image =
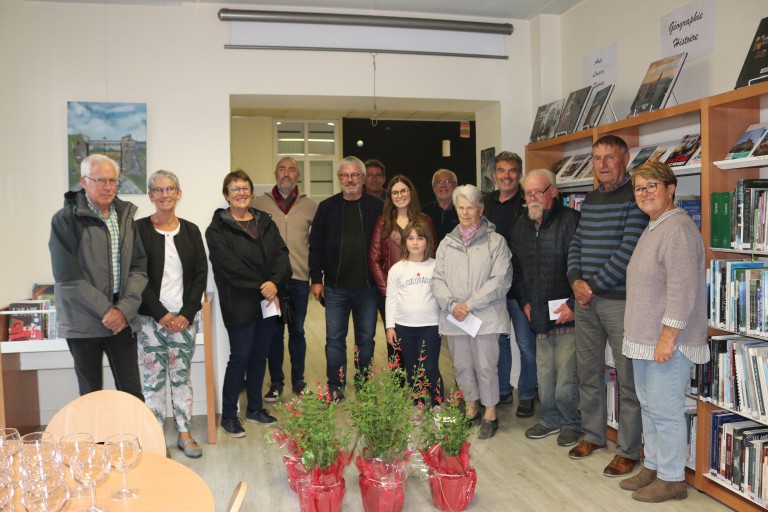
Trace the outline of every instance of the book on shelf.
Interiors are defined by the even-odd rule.
[[[557,176],[563,168],[572,158],[572,156],[566,156],[559,160],[560,161],[554,163],[550,168],[551,171]]]
[[[538,107],[533,126],[531,132],[529,142],[533,143],[537,141],[540,133],[542,125],[545,119],[547,111],[547,105],[542,105]]]
[[[702,146],[700,145],[694,153],[691,158],[688,162],[687,165],[699,165],[701,164],[702,156]]]
[[[664,109],[685,61],[687,53],[683,53],[661,59],[651,63],[632,103],[627,117],[635,116],[641,113]]]
[[[760,22],[755,35],[750,46],[740,73],[737,79],[735,87],[737,89],[755,83],[759,83],[768,80],[768,17],[764,17]]]
[[[39,311],[41,310],[50,309],[50,302],[45,300],[25,300],[11,303],[9,307],[10,314],[8,330],[8,341],[17,341],[41,340],[46,338],[47,330],[47,314]]]
[[[49,300],[52,306],[55,304],[54,285],[52,284],[34,284],[33,286],[31,298],[34,300]]]
[[[591,159],[591,153],[582,153],[584,154],[574,155],[567,164],[562,167],[556,177],[556,182],[558,183],[566,181],[572,181],[578,175],[581,170]]]
[[[605,371],[605,375],[607,407],[607,416],[606,420],[609,425],[617,426],[619,423],[619,386],[616,371],[614,368],[607,368]]]
[[[684,196],[676,196],[675,203],[678,207],[683,209],[691,218],[699,229],[701,228],[701,200],[700,196],[688,195]]]
[[[686,406],[684,413],[686,418],[687,434],[687,443],[686,466],[694,470],[696,463],[696,451],[697,419],[697,408],[694,404],[693,406]]]
[[[731,210],[733,202],[733,192],[711,192],[710,196],[711,202],[710,218],[711,224],[711,235],[710,246],[713,248],[731,248]]]
[[[564,98],[545,105],[545,108],[541,122],[539,131],[536,137],[536,140],[542,140],[551,138],[555,136],[555,131],[561,115],[564,102]]]
[[[627,168],[627,173],[631,173],[635,168],[647,162],[658,146],[656,145],[652,145],[650,146],[643,147],[638,150],[633,159],[630,160],[630,164]]]
[[[673,148],[671,152],[664,161],[670,168],[685,166],[701,146],[701,135],[697,133],[684,136],[677,146]]]
[[[593,178],[594,172],[594,166],[591,153],[587,162],[578,173],[574,178],[580,180],[585,179],[589,179]]]
[[[724,159],[726,160],[744,158],[749,157],[764,137],[768,128],[768,123],[759,123],[748,126],[746,130],[739,138],[731,149],[726,155]]]
[[[768,133],[766,133],[760,141],[752,151],[750,157],[759,157],[768,158]]]
[[[598,126],[609,100],[615,86],[614,84],[610,84],[598,90],[593,92],[591,99],[589,101],[589,108],[584,117],[581,128],[582,130],[592,128]]]
[[[562,114],[555,130],[556,135],[568,134],[577,131],[578,124],[582,117],[586,108],[587,101],[593,86],[588,86],[572,92],[568,95],[565,101]]]
[[[768,179],[739,179],[737,183],[732,202],[731,231],[732,231],[731,248],[741,250],[759,250],[765,246],[765,222],[766,204],[768,189]]]
[[[567,207],[580,211],[587,194],[585,193],[571,193],[562,195],[562,204]]]

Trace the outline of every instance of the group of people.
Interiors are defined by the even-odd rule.
[[[347,333],[351,314],[356,351],[354,383],[368,377],[373,359],[377,313],[382,314],[390,357],[397,357],[413,383],[415,367],[421,364],[429,382],[430,405],[438,407],[444,392],[438,362],[443,334],[452,357],[456,381],[464,392],[467,421],[478,425],[481,440],[498,432],[497,404],[513,404],[511,334],[520,348],[517,417],[534,416],[536,391],[541,404],[537,423],[524,433],[534,440],[557,434],[557,444],[570,447],[569,458],[582,459],[606,448],[605,345],[611,346],[619,387],[619,423],[616,454],[604,471],[605,476],[627,476],[638,467],[644,447],[644,469],[620,483],[641,501],[685,498],[686,425],[684,419],[684,391],[693,364],[707,361],[703,243],[692,220],[673,204],[677,180],[668,166],[652,161],[627,174],[628,148],[623,139],[608,134],[593,144],[593,162],[599,186],[587,195],[580,213],[560,204],[554,173],[541,168],[522,174],[522,158],[506,150],[495,157],[493,176],[497,190],[484,196],[474,185],[458,186],[455,173],[441,168],[431,178],[435,201],[422,208],[411,179],[399,174],[387,181],[383,162],[346,156],[337,167],[340,192],[317,204],[299,191],[300,168],[289,156],[276,163],[274,189],[255,198],[250,176],[239,169],[226,175],[221,192],[229,206],[215,211],[205,236],[231,350],[223,383],[221,429],[232,438],[246,435],[237,412],[237,398],[245,382],[248,397],[244,420],[270,426],[277,421],[262,403],[277,400],[283,391],[284,330],[287,325],[292,392],[304,390],[305,319],[310,295],[325,305],[327,385],[334,399],[343,400],[347,379]],[[150,176],[148,196],[157,209],[153,215],[134,222],[136,207],[116,197],[120,166],[103,155],[91,155],[81,163],[81,191],[66,193],[64,208],[53,217],[50,242],[60,331],[72,351],[81,394],[101,388],[101,357],[106,353],[118,388],[144,399],[162,422],[165,416],[165,384],[169,379],[179,446],[191,458],[203,453],[189,434],[192,398],[188,367],[194,350],[195,323],[208,273],[200,230],[174,213],[182,194],[177,176],[164,170]],[[261,397],[267,367],[270,385]]]

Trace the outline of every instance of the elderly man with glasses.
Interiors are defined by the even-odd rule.
[[[363,379],[373,358],[377,308],[379,292],[368,264],[368,257],[375,220],[382,214],[383,201],[362,191],[365,178],[365,165],[360,159],[351,156],[343,159],[338,165],[337,172],[341,191],[320,203],[314,218],[309,238],[309,273],[311,284],[310,293],[326,307],[326,342],[327,378],[330,391],[336,399],[343,400],[347,372],[346,341],[350,311],[353,317],[355,346],[360,350],[355,362],[357,377]]]
[[[49,243],[54,279],[58,329],[59,336],[66,338],[73,360],[81,395],[103,389],[102,357],[106,353],[117,389],[131,394],[143,400],[141,377],[138,368],[137,333],[142,327],[137,313],[142,301],[142,293],[148,281],[146,255],[134,221],[137,206],[116,197],[119,180],[119,164],[104,155],[92,154],[81,162],[81,190],[65,192],[65,206],[52,217]]]
[[[457,189],[457,177],[455,173],[447,169],[439,169],[433,174],[432,181],[432,187],[435,197],[435,201],[426,205],[422,208],[422,212],[428,215],[432,220],[436,233],[437,238],[435,244],[436,247],[450,231],[451,232],[459,223],[457,213],[453,203],[452,196],[453,190]]]

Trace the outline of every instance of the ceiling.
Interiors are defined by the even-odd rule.
[[[59,2],[82,3],[161,5],[170,5],[186,3],[217,3],[224,4],[231,8],[249,8],[275,10],[345,10],[366,11],[370,14],[412,13],[454,17],[459,16],[516,19],[529,19],[540,14],[561,14],[581,0],[284,0],[205,0],[54,0]]]

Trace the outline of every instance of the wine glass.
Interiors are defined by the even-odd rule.
[[[52,442],[22,444],[22,455],[20,463],[20,472],[21,502],[26,510],[32,512],[54,512],[62,509],[69,498],[69,494],[64,473],[62,469],[60,455]]]
[[[93,450],[96,446],[92,435],[87,433],[77,433],[63,436],[59,441],[59,448],[61,455],[62,462],[69,467],[72,456],[80,451],[87,450]],[[78,487],[70,491],[73,498],[81,497],[87,489],[79,485]]]
[[[70,458],[70,473],[77,483],[89,489],[90,501],[90,506],[80,512],[106,512],[107,508],[101,508],[96,505],[96,493],[95,488],[97,483],[101,482],[109,473],[110,467],[110,457],[109,452],[105,446],[94,445],[92,449],[85,449],[74,453]]]
[[[13,510],[14,483],[13,476],[13,459],[11,455],[3,453],[0,456],[0,510]]]
[[[135,435],[125,434],[112,435],[105,440],[105,447],[109,452],[112,465],[116,470],[122,473],[123,480],[122,489],[116,491],[111,494],[111,499],[115,501],[123,501],[133,499],[139,496],[139,490],[128,488],[127,479],[127,470],[135,465],[139,458],[141,451],[139,440]]]
[[[6,471],[10,474],[12,483],[13,481],[14,467],[15,456],[19,449],[21,442],[21,437],[17,429],[8,427],[4,428],[0,428],[0,458],[4,458],[7,457],[7,462],[9,467],[4,470],[0,469],[0,473],[5,473]]]

